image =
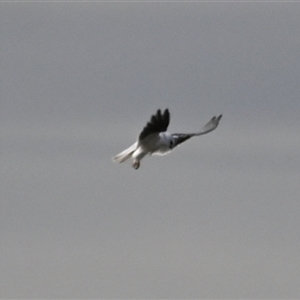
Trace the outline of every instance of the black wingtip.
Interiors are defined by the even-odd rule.
[[[140,141],[146,137],[150,134],[155,133],[162,132],[166,131],[170,121],[170,114],[168,109],[165,109],[163,113],[162,113],[161,109],[158,109],[155,115],[152,115],[149,122],[147,124],[142,131],[139,137]]]

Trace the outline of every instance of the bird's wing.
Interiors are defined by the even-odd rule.
[[[217,116],[219,117],[214,116],[203,128],[200,132],[196,133],[192,133],[191,135],[193,136],[197,136],[201,135],[206,134],[214,130],[218,127],[219,122],[222,116],[222,115]]]
[[[218,127],[219,122],[222,116],[222,115],[217,116],[219,117],[214,116],[203,128],[200,132],[192,133],[181,134],[179,133],[172,134],[172,135],[174,139],[175,143],[174,147],[183,142],[191,138],[191,137],[203,135],[208,133],[214,130]]]
[[[162,114],[161,109],[157,110],[156,114],[152,116],[150,120],[143,129],[139,136],[139,141],[141,141],[150,135],[155,133],[157,134],[161,132],[165,132],[166,131],[170,121],[170,114],[168,109],[166,109]]]

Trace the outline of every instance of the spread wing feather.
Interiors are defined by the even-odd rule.
[[[179,133],[172,134],[173,137],[175,142],[174,146],[176,146],[189,139],[192,137],[197,136],[203,135],[208,133],[214,130],[218,127],[219,122],[222,116],[222,115],[217,116],[219,117],[214,116],[203,128],[200,132],[183,134]]]
[[[170,114],[168,109],[166,109],[162,114],[161,109],[157,110],[156,114],[152,116],[150,120],[143,129],[139,136],[139,140],[143,140],[144,139],[151,134],[156,133],[164,132],[167,130],[170,120]]]

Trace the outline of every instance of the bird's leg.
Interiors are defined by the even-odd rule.
[[[136,159],[134,159],[132,164],[133,168],[137,170],[140,166],[140,161]]]

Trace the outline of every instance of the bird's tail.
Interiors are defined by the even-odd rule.
[[[130,158],[135,150],[136,150],[137,146],[137,142],[135,143],[128,148],[123,151],[115,156],[113,159],[113,161],[120,163],[124,162],[125,161]]]

